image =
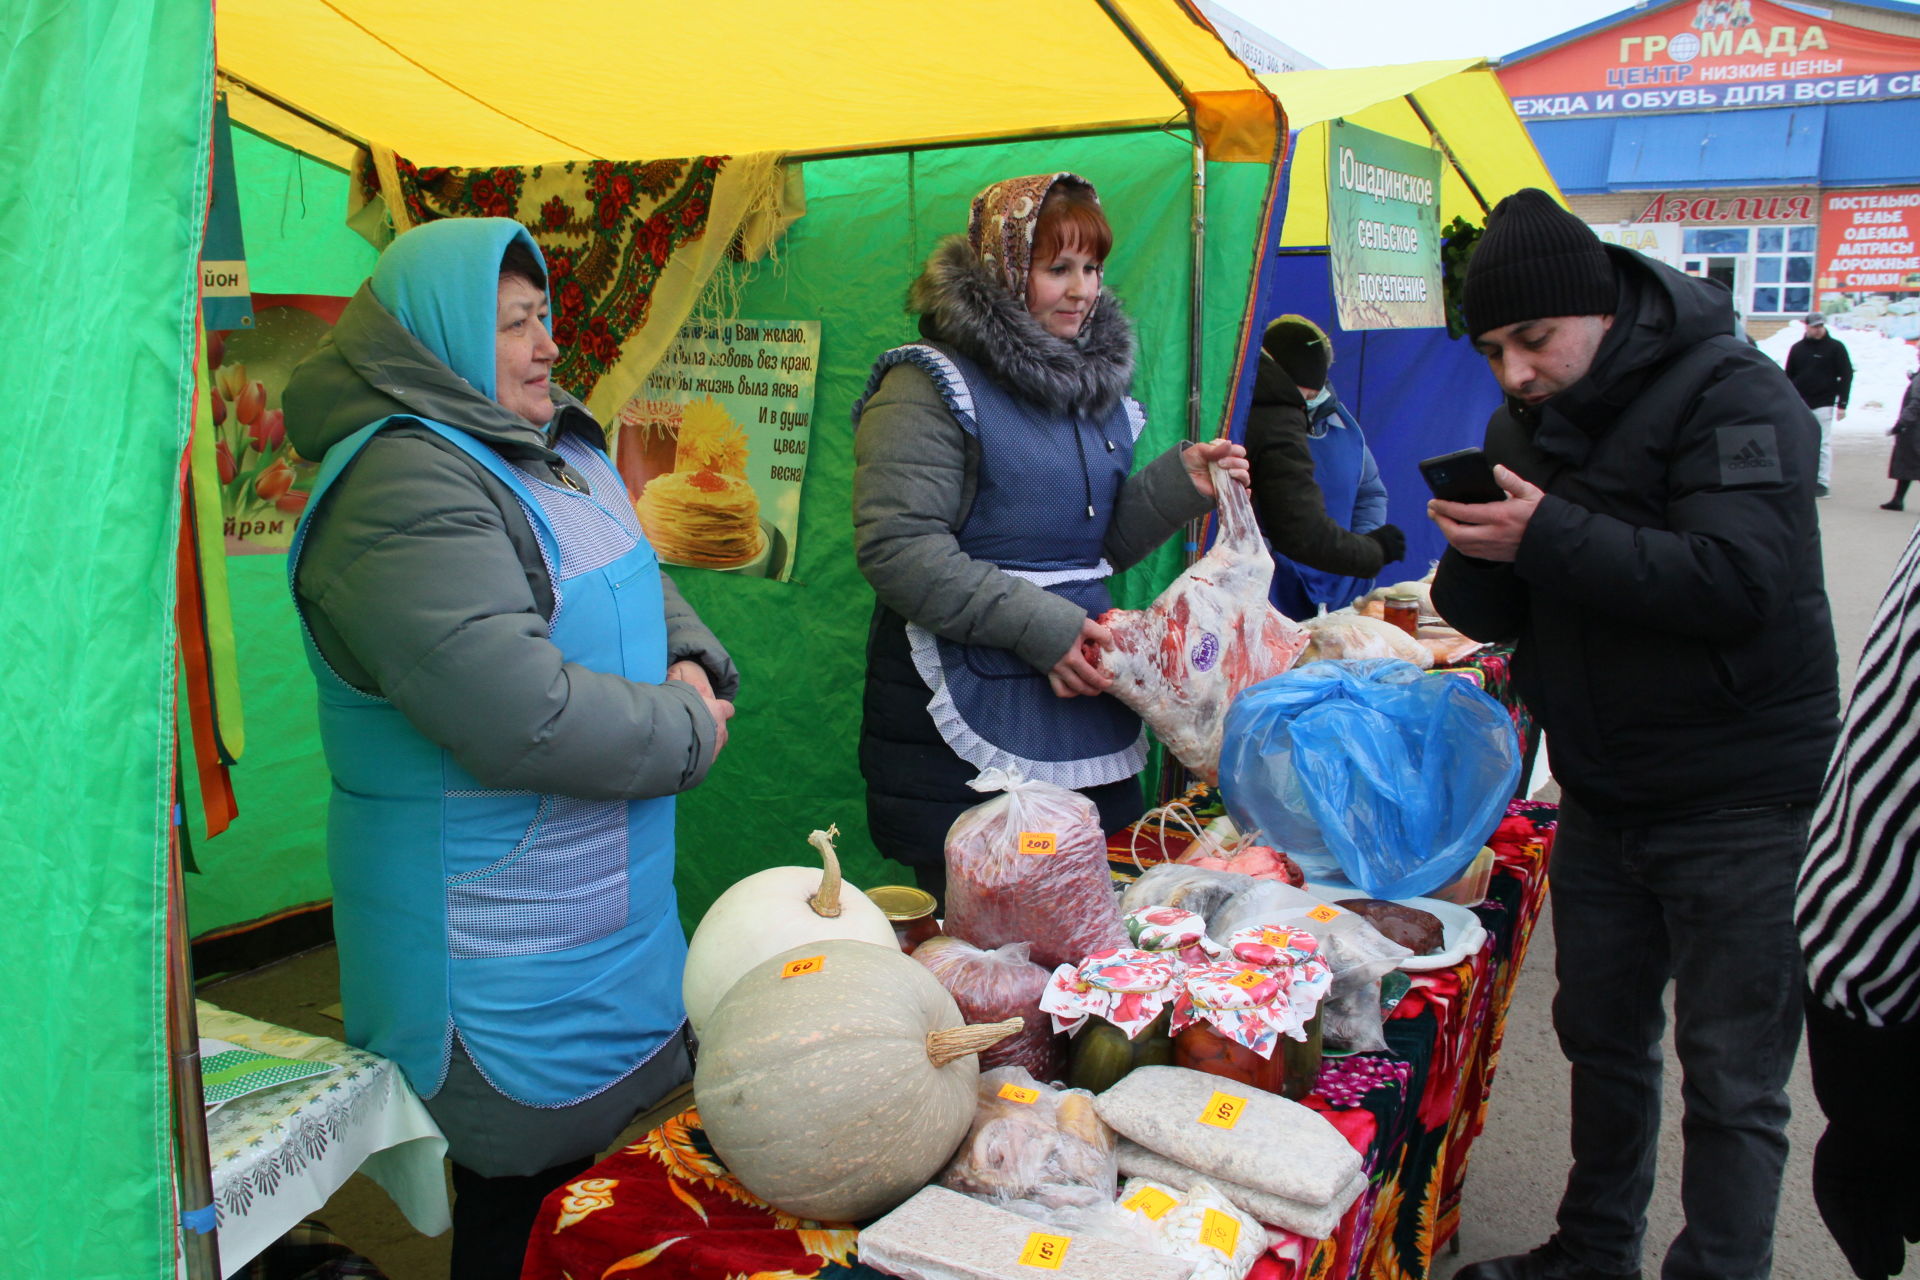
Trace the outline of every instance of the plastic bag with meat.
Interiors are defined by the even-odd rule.
[[[958,938],[942,935],[924,941],[913,953],[913,958],[928,968],[954,998],[966,1023],[991,1023],[1018,1016],[1026,1022],[1023,1029],[978,1054],[981,1070],[1016,1065],[1043,1082],[1060,1078],[1064,1067],[1064,1054],[1049,1017],[1039,1009],[1039,1001],[1048,984],[1051,971],[1029,960],[1030,943],[1012,943],[986,951]]]
[[[1086,657],[1115,677],[1109,692],[1140,714],[1177,758],[1205,782],[1217,781],[1223,722],[1229,702],[1245,688],[1290,669],[1309,639],[1297,625],[1273,608],[1268,599],[1274,564],[1256,525],[1247,491],[1214,466],[1209,468],[1219,501],[1220,535],[1211,549],[1184,572],[1145,611],[1110,610],[1097,620],[1113,632],[1114,647],[1106,650],[1089,647]]]
[[[1106,857],[1106,841],[1094,804],[1083,795],[1045,782],[1027,780],[1016,770],[988,769],[968,785],[978,792],[1005,792],[963,813],[949,830],[944,851],[948,876],[946,933],[986,950],[1021,941],[1033,943],[1033,960],[1049,968],[1076,963],[1100,950],[1128,945]]]

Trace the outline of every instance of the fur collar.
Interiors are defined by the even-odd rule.
[[[942,240],[909,292],[908,310],[922,315],[922,330],[928,338],[949,344],[1015,393],[1054,412],[1100,418],[1113,411],[1130,386],[1135,362],[1132,326],[1111,291],[1104,290],[1078,337],[1070,342],[1050,334],[975,257],[962,235]]]

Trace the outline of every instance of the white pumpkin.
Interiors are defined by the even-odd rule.
[[[683,979],[683,999],[695,1036],[701,1035],[715,1006],[739,977],[770,956],[807,943],[831,939],[852,939],[899,949],[893,926],[883,911],[854,886],[843,881],[832,841],[838,827],[810,833],[809,840],[822,856],[823,868],[782,866],[756,872],[728,888],[710,907],[691,938]]]
[[[976,1113],[978,1070],[975,1054],[1023,1027],[1022,1019],[968,1026],[952,998],[927,969],[892,946],[829,939],[772,956],[740,979],[716,1007],[698,1057],[693,1091],[701,1122],[715,1151],[742,1185],[771,1204],[802,1218],[847,1222],[883,1213],[910,1197],[938,1173],[967,1134]]]

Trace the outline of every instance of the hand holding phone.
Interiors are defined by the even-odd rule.
[[[1419,470],[1435,497],[1445,501],[1472,504],[1500,502],[1508,496],[1496,479],[1492,466],[1480,448],[1469,448],[1423,460],[1418,463]]]

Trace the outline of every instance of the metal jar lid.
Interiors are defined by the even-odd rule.
[[[892,922],[902,923],[922,919],[932,915],[937,903],[932,894],[916,887],[888,885],[868,889],[865,894]]]

